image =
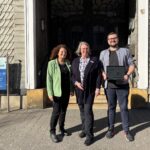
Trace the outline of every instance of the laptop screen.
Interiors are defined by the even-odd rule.
[[[124,66],[107,66],[107,74],[108,80],[123,80],[125,73],[126,73],[125,68]]]

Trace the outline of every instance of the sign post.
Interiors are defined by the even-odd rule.
[[[8,109],[8,113],[10,109],[9,108],[10,104],[9,106],[9,60],[8,59],[9,57],[7,55],[7,62],[6,60],[7,66],[6,64],[7,68],[6,66],[7,70],[7,96],[8,108],[7,106]]]

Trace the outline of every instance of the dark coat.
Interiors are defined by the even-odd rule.
[[[88,103],[86,102],[92,103],[94,99],[95,93],[95,89],[98,88],[100,89],[101,83],[101,64],[99,60],[95,57],[91,57],[90,60],[85,69],[85,73],[83,82],[84,92],[76,87],[75,86],[75,91],[77,99],[77,103]],[[81,82],[80,77],[79,65],[80,61],[80,57],[76,58],[75,58],[72,63],[72,79],[74,85],[76,81]],[[89,101],[89,97],[91,97],[90,99]],[[88,102],[87,100],[88,97]]]

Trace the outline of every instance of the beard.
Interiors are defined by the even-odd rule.
[[[118,44],[114,44],[116,45],[110,45],[110,47],[115,48],[119,47],[118,46]]]

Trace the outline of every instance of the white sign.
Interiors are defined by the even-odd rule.
[[[0,69],[6,69],[6,60],[7,62],[6,58],[7,57],[0,57]]]

